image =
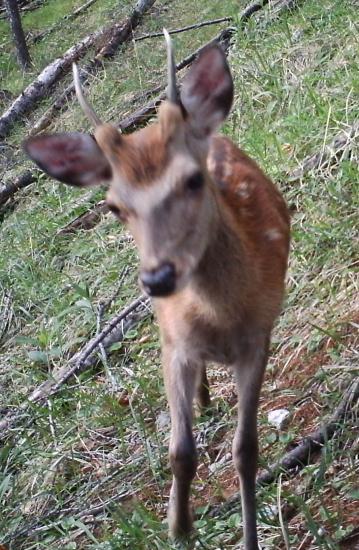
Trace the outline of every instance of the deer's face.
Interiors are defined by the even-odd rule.
[[[153,125],[132,135],[113,142],[112,136],[113,132],[102,128],[95,136],[110,162],[113,176],[107,194],[107,201],[110,208],[119,218],[127,224],[137,244],[140,258],[140,281],[146,292],[153,296],[164,296],[181,289],[186,285],[197,266],[207,246],[211,231],[211,225],[216,209],[212,188],[206,169],[206,148],[202,139],[201,148],[196,146],[187,131],[186,123],[178,107],[164,104],[160,111],[159,123]]]
[[[233,84],[224,54],[219,47],[207,48],[188,73],[182,88],[180,99],[165,102],[160,106],[159,121],[128,136],[123,136],[112,126],[100,123],[94,113],[96,128],[94,137],[78,133],[36,137],[25,142],[25,149],[34,161],[52,176],[66,183],[83,186],[97,184],[106,181],[108,186],[107,201],[111,210],[127,224],[137,244],[140,258],[140,281],[146,292],[153,296],[166,296],[180,290],[187,284],[201,259],[211,237],[211,227],[217,212],[213,186],[208,175],[206,165],[210,136],[227,115],[231,105],[233,94]]]

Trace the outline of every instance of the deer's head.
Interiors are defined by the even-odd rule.
[[[145,290],[152,296],[166,296],[184,287],[197,267],[211,238],[211,228],[217,211],[214,188],[207,171],[206,163],[211,135],[228,115],[233,100],[233,86],[232,79],[223,50],[216,45],[204,49],[189,71],[179,93],[175,78],[175,68],[169,35],[165,32],[168,50],[168,67],[169,79],[166,99],[159,108],[158,121],[129,135],[123,135],[113,126],[100,121],[82,94],[76,67],[74,71],[76,91],[82,108],[95,126],[94,136],[81,133],[69,133],[37,136],[26,141],[24,147],[29,156],[47,173],[62,182],[75,186],[108,185],[107,200],[110,209],[127,224],[138,246],[140,258],[140,279]]]

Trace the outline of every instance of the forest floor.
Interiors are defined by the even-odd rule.
[[[118,312],[138,296],[136,250],[128,233],[110,213],[103,213],[91,228],[67,232],[61,229],[104,197],[104,190],[82,190],[66,187],[36,172],[36,181],[0,206],[0,420],[23,410],[22,416],[0,435],[0,548],[10,550],[57,549],[174,549],[167,539],[166,512],[170,482],[168,459],[169,420],[162,379],[158,331],[151,315],[135,325],[106,353],[99,353],[95,364],[71,377],[52,395],[38,402],[29,401],[29,395],[69,361]],[[191,0],[158,0],[136,29],[134,37],[229,15],[235,28],[228,57],[235,83],[235,103],[222,131],[249,153],[280,187],[292,212],[292,241],[286,301],[274,333],[259,411],[260,473],[281,458],[331,417],[358,376],[358,131],[352,131],[358,116],[358,2],[347,0],[302,1],[275,19],[269,6],[251,18],[243,29],[238,17],[245,0],[196,0],[194,11]],[[274,482],[258,489],[258,528],[262,549],[359,549],[359,465],[358,406],[354,400],[350,413],[304,468],[277,476]],[[220,506],[238,492],[238,485],[231,459],[231,443],[236,420],[236,391],[230,372],[214,364],[208,371],[215,412],[210,416],[196,418],[195,430],[200,462],[192,490],[196,519],[195,548],[240,549],[242,533],[240,506],[228,511]],[[129,1],[102,0],[94,2],[82,15],[67,21],[64,16],[82,4],[80,0],[46,0],[22,16],[28,40],[37,32],[52,28],[42,41],[31,42],[32,71],[24,75],[17,66],[6,20],[0,20],[0,111],[5,111],[17,95],[53,60],[88,33],[127,15],[133,6]],[[116,124],[148,100],[148,91],[165,82],[165,51],[163,37],[130,41],[90,79],[85,91],[102,119]],[[50,95],[14,126],[0,146],[0,181],[7,186],[26,169],[34,169],[20,148],[23,139],[72,77],[67,73]],[[181,60],[229,25],[225,22],[174,35],[177,60]],[[71,98],[46,131],[89,131],[89,127],[75,100]],[[268,412],[281,407],[290,411],[289,426],[279,431],[268,422]],[[341,147],[327,149],[339,134],[350,136]],[[317,154],[318,163],[300,170],[306,158]]]

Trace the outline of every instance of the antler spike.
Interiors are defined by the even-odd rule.
[[[81,107],[85,114],[89,119],[96,129],[97,125],[98,126],[102,125],[102,121],[100,120],[91,106],[88,102],[83,93],[79,75],[78,67],[74,62],[72,66],[73,68],[73,76],[76,95]]]
[[[163,31],[166,43],[167,51],[167,59],[168,77],[167,96],[168,100],[174,103],[179,103],[179,93],[176,80],[176,66],[174,58],[173,47],[172,41],[169,32],[163,27]]]

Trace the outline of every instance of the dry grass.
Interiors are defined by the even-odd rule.
[[[236,104],[224,131],[245,148],[281,186],[292,211],[292,247],[287,302],[273,337],[272,352],[261,399],[260,426],[262,468],[277,459],[325,420],[337,406],[345,388],[358,373],[357,332],[359,321],[357,269],[358,147],[355,138],[326,164],[306,173],[294,181],[287,177],[310,155],[321,150],[356,120],[355,91],[358,85],[356,11],[350,1],[325,0],[321,3],[303,2],[299,9],[273,23],[250,23],[246,32],[239,30],[229,56],[236,84]],[[9,549],[74,548],[119,549],[170,549],[164,520],[170,479],[167,457],[169,426],[161,374],[157,328],[147,322],[130,331],[122,345],[91,369],[76,376],[44,404],[30,406],[26,419],[14,429],[0,452],[1,473],[0,482],[0,534]],[[102,191],[85,193],[60,186],[41,177],[36,185],[21,193],[5,215],[0,230],[0,341],[2,356],[0,367],[0,409],[4,413],[22,404],[31,390],[45,380],[96,332],[100,305],[116,294],[105,315],[104,322],[137,295],[136,252],[127,235],[108,214],[91,230],[61,236],[58,230],[102,197]],[[333,441],[328,442],[313,463],[296,476],[259,490],[259,530],[264,549],[285,548],[283,540],[289,538],[291,548],[312,550],[341,547],[338,542],[358,525],[358,438],[352,427],[344,425]],[[240,548],[241,512],[209,518],[207,503],[221,503],[239,490],[231,461],[231,437],[234,431],[236,396],[231,373],[212,365],[210,377],[215,412],[213,416],[196,418],[196,438],[201,460],[194,486],[194,500],[197,516],[197,548]],[[137,94],[163,81],[165,52],[155,39],[128,46],[105,69],[104,74],[92,79],[89,95],[104,119],[116,121],[142,99]],[[237,3],[200,2],[196,18],[187,1],[159,2],[139,32],[176,27],[198,20],[236,14]],[[24,160],[18,146],[26,131],[26,124],[16,127],[7,145],[10,151],[6,177],[11,177],[24,169]],[[217,32],[207,28],[176,37],[179,59]],[[52,131],[87,127],[76,105],[72,105],[54,122]],[[282,433],[267,424],[267,411],[287,407],[291,414],[290,426]],[[26,122],[29,126],[48,107],[44,103]],[[130,266],[118,292],[118,278],[124,266]],[[116,381],[116,390],[106,372],[105,365]],[[92,25],[96,19],[96,2],[91,13]],[[8,78],[17,71],[12,66]]]

